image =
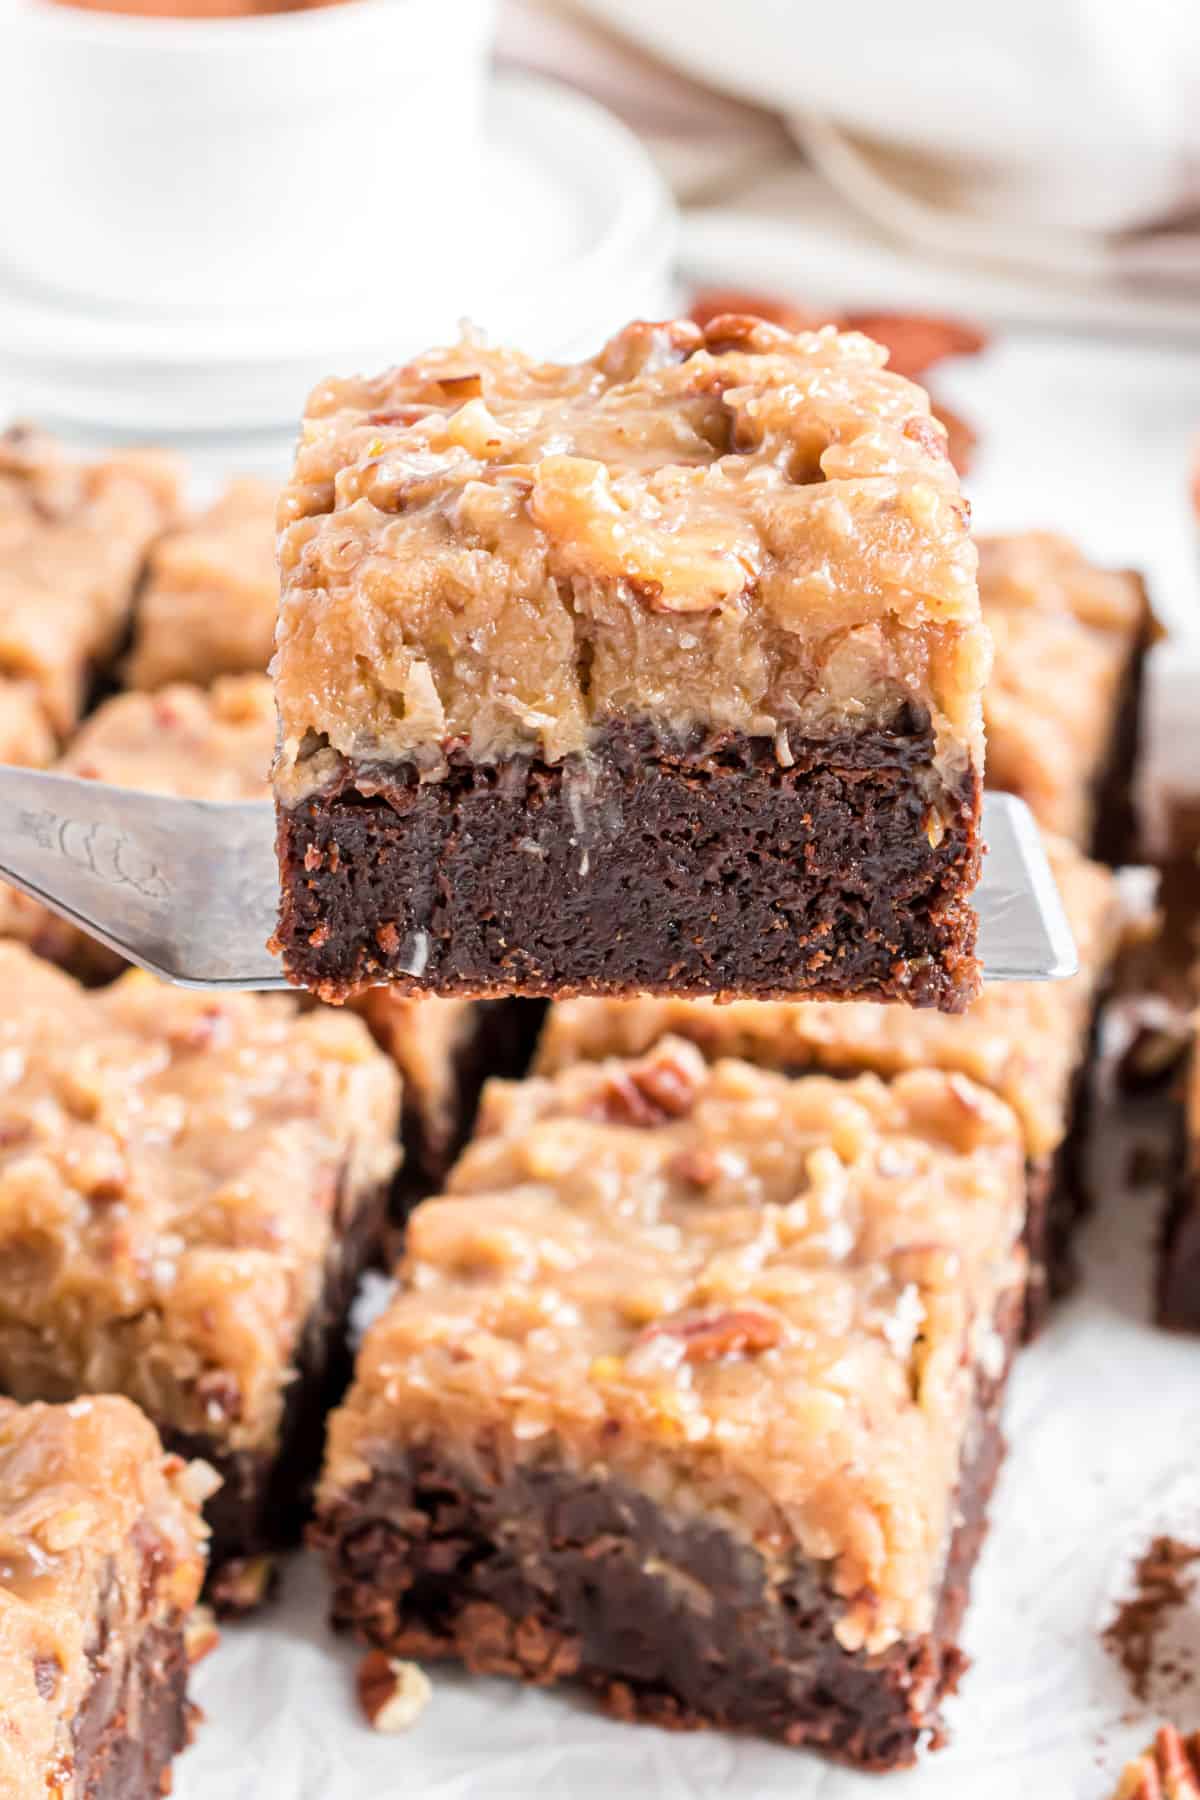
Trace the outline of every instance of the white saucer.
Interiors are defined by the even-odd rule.
[[[591,101],[542,77],[497,75],[490,98],[477,208],[472,217],[448,219],[440,242],[413,244],[409,282],[403,292],[367,294],[347,308],[308,310],[300,291],[284,314],[230,310],[219,315],[93,309],[24,287],[0,264],[0,399],[13,412],[92,431],[178,437],[294,428],[308,389],[325,375],[378,369],[453,335],[467,317],[495,338],[552,358],[587,353],[626,318],[668,311],[676,216],[668,191],[644,148],[623,125]],[[397,180],[395,212],[379,221],[380,230],[403,232],[405,170]],[[436,153],[422,166],[419,148],[417,174],[437,181]]]

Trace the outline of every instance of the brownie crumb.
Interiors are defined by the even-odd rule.
[[[1120,1604],[1115,1615],[1101,1637],[1106,1648],[1121,1665],[1134,1696],[1142,1703],[1148,1701],[1151,1679],[1157,1673],[1166,1673],[1180,1686],[1187,1685],[1191,1673],[1182,1669],[1177,1659],[1165,1666],[1159,1659],[1159,1641],[1168,1618],[1189,1600],[1194,1579],[1185,1572],[1200,1558],[1200,1548],[1163,1534],[1154,1539],[1134,1567],[1134,1592]]]

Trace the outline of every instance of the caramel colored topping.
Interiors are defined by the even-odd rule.
[[[359,1020],[326,1008],[303,1013],[291,997],[183,992],[132,971],[107,989],[90,992],[14,944],[0,944],[0,979],[7,1001],[0,1028],[0,1385],[17,1398],[104,1390],[129,1394],[161,1424],[214,1436],[232,1448],[272,1448],[305,1323],[320,1293],[330,1244],[364,1194],[388,1179],[393,1170],[400,1081]]]
[[[918,313],[852,311],[840,313],[830,309],[802,305],[778,296],[748,290],[706,289],[697,293],[689,310],[693,320],[705,327],[720,315],[735,314],[755,316],[791,332],[811,331],[832,324],[844,331],[862,333],[886,349],[890,369],[912,380],[922,378],[932,366],[950,357],[979,354],[986,346],[986,337],[979,328],[965,320]]]
[[[679,1346],[682,1360],[689,1363],[706,1362],[732,1355],[754,1354],[774,1348],[782,1339],[783,1331],[780,1322],[767,1313],[745,1309],[722,1311],[685,1311],[659,1319],[645,1328],[633,1347],[658,1337],[672,1340]]]
[[[1043,826],[1086,846],[1094,825],[1094,784],[1102,773],[1119,707],[1123,678],[1147,626],[1148,610],[1143,584],[1134,573],[1098,568],[1065,538],[1038,533],[981,540],[979,579],[984,616],[995,645],[994,669],[984,697],[988,786],[1022,796]]]
[[[1047,850],[1079,949],[1081,971],[1068,982],[989,985],[962,1017],[867,1002],[735,1002],[577,999],[553,1003],[541,1035],[536,1067],[549,1075],[577,1061],[642,1054],[668,1033],[696,1043],[710,1060],[730,1055],[781,1071],[821,1068],[839,1073],[873,1072],[884,1077],[925,1066],[960,1072],[1000,1095],[1019,1113],[1032,1159],[1052,1152],[1064,1137],[1069,1117],[1071,1080],[1085,1051],[1092,1010],[1116,949],[1119,921],[1115,883],[1109,871],[1085,859],[1067,841],[1047,839]]]
[[[125,452],[92,464],[70,461],[58,446],[25,428],[15,428],[0,436],[0,676],[31,682],[53,731],[65,735],[79,718],[90,668],[114,652],[131,609],[136,582],[150,545],[178,512],[181,472],[174,460],[162,453]]]
[[[604,1466],[679,1517],[696,1512],[744,1537],[779,1571],[800,1554],[826,1562],[844,1607],[837,1631],[847,1647],[875,1649],[928,1624],[952,1521],[953,1495],[980,1362],[995,1374],[997,1300],[1022,1279],[1023,1149],[1016,1120],[1004,1104],[962,1078],[928,1071],[878,1079],[786,1078],[726,1059],[708,1068],[693,1044],[667,1039],[638,1063],[579,1065],[551,1078],[488,1085],[477,1133],[452,1173],[448,1193],[415,1209],[397,1298],[365,1338],[351,1395],[333,1421],[322,1489],[326,1503],[363,1479],[394,1447],[436,1439],[441,1455],[504,1467],[527,1457],[583,1470]],[[605,1112],[612,1091],[653,1091],[666,1071],[670,1092],[686,1081],[690,1105],[649,1125]]]
[[[47,1800],[54,1770],[70,1767],[74,1722],[96,1673],[90,1652],[105,1643],[104,1665],[117,1683],[147,1628],[181,1625],[201,1590],[207,1535],[199,1507],[216,1482],[209,1469],[164,1454],[156,1433],[137,1408],[122,1398],[98,1397],[60,1406],[25,1406],[0,1398],[0,1752],[0,1791],[7,1800]]]
[[[224,674],[264,673],[272,654],[279,588],[275,554],[275,517],[278,501],[277,485],[252,478],[234,480],[206,512],[160,540],[151,554],[148,580],[137,609],[134,648],[127,667],[128,680],[133,687],[152,689],[177,680],[205,684]]]
[[[206,800],[261,800],[269,794],[268,774],[275,733],[275,712],[270,680],[263,674],[218,679],[210,690],[179,682],[152,694],[126,693],[108,700],[84,724],[57,766],[64,772],[145,791]]]
[[[283,728],[276,787],[286,801],[327,780],[342,755],[368,760],[414,757],[436,775],[447,738],[461,739],[480,761],[532,749],[553,760],[586,749],[593,730],[613,717],[651,718],[668,734],[701,726],[773,736],[790,725],[824,736],[874,718],[930,717],[940,760],[957,768],[980,751],[979,691],[988,668],[965,508],[924,393],[883,367],[884,353],[862,336],[829,330],[792,335],[759,320],[725,315],[707,326],[632,324],[586,363],[549,365],[468,338],[370,381],[328,381],[311,396],[293,476],[280,502],[282,603],[275,678]]]

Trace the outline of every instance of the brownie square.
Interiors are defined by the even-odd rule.
[[[1114,878],[1106,868],[1087,859],[1066,840],[1045,835],[1047,854],[1075,937],[1081,968],[1064,982],[990,985],[961,1017],[874,1003],[754,1002],[566,1000],[550,1005],[534,1064],[540,1073],[553,1074],[577,1061],[643,1054],[667,1034],[686,1037],[711,1060],[732,1055],[787,1074],[817,1069],[844,1076],[870,1071],[888,1080],[905,1071],[934,1068],[969,1076],[1012,1106],[1021,1121],[1028,1165],[1029,1331],[1042,1322],[1049,1299],[1067,1290],[1073,1274],[1072,1239],[1087,1202],[1084,1155],[1089,1097],[1088,1074],[1100,1005],[1109,987],[1120,931],[1120,910]]]
[[[32,684],[50,729],[61,739],[71,730],[85,708],[90,682],[112,662],[127,627],[136,589],[150,544],[175,518],[180,504],[181,472],[176,460],[161,452],[120,452],[90,463],[69,458],[59,445],[24,427],[14,427],[0,438],[0,675]]]
[[[964,1077],[926,1070],[881,1080],[782,1076],[730,1059],[708,1067],[694,1045],[666,1038],[645,1059],[576,1066],[554,1077],[488,1084],[476,1133],[441,1196],[413,1211],[397,1297],[364,1338],[350,1395],[332,1419],[313,1535],[333,1571],[333,1620],[390,1655],[459,1658],[475,1671],[587,1684],[620,1718],[739,1727],[875,1769],[909,1763],[963,1666],[956,1639],[1001,1448],[996,1415],[1023,1293],[1023,1144],[1012,1110]]]
[[[984,699],[987,746],[987,786],[1021,796],[1045,829],[1066,835],[1100,860],[1117,863],[1131,859],[1136,839],[1132,781],[1139,747],[1143,662],[1156,628],[1143,581],[1136,573],[1096,566],[1071,541],[1045,531],[980,540],[979,584],[983,613],[995,646],[994,666]]]
[[[126,679],[135,688],[154,689],[179,680],[207,685],[223,674],[264,673],[272,653],[279,592],[275,555],[275,515],[278,502],[278,485],[246,476],[230,482],[210,508],[160,539],[151,553],[147,579],[136,610],[133,649],[126,665]]]
[[[269,793],[268,772],[275,741],[275,710],[270,682],[265,675],[220,678],[209,691],[184,683],[172,684],[156,694],[128,693],[109,698],[84,722],[55,766],[61,772],[144,791],[215,801],[266,799]],[[124,967],[121,957],[34,899],[0,884],[0,936],[17,940],[90,982],[111,979]]]
[[[104,990],[89,990],[11,942],[0,946],[0,981],[6,999],[0,1041],[0,1390],[19,1400],[67,1400],[88,1392],[121,1392],[143,1406],[169,1446],[212,1463],[224,1481],[208,1508],[216,1565],[256,1556],[293,1534],[304,1512],[306,1481],[319,1456],[324,1414],[349,1373],[343,1325],[358,1273],[375,1249],[395,1162],[400,1080],[358,1019],[327,1009],[302,1010],[287,996],[184,992],[132,971]],[[237,1603],[241,1568],[219,1573],[218,1598]]]
[[[966,507],[923,392],[883,367],[884,352],[857,334],[784,332],[759,320],[725,317],[706,326],[633,324],[581,365],[549,365],[469,339],[372,380],[325,382],[312,396],[281,514],[282,603],[275,676],[282,737],[275,768],[282,892],[278,943],[290,978],[335,1001],[377,982],[448,996],[667,993],[754,997],[867,996],[960,1010],[978,988],[970,892],[978,878],[982,687],[988,663]]]
[[[125,1399],[104,1396],[60,1406],[0,1404],[0,1790],[7,1800],[156,1800],[170,1788],[170,1763],[190,1738],[185,1629],[203,1579],[206,1536],[199,1505],[215,1481],[211,1471],[166,1454],[147,1419]]]

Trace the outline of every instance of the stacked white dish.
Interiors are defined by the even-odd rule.
[[[10,184],[0,234],[0,406],[100,433],[192,435],[279,431],[295,422],[307,388],[324,375],[377,368],[454,334],[461,318],[548,357],[590,350],[627,317],[667,310],[675,220],[669,194],[638,140],[599,107],[548,81],[510,74],[487,80],[492,0],[364,0],[304,13],[214,21],[130,18],[60,8],[34,0],[0,0],[0,155],[21,180]],[[45,146],[46,119],[56,120],[53,145]]]

